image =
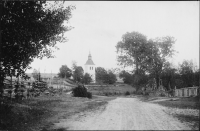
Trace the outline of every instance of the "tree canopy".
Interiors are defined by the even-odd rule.
[[[1,1],[0,5],[2,9],[0,18],[1,20],[1,34],[2,38],[0,48],[0,75],[1,79],[0,84],[2,84],[4,79],[6,75],[21,76],[25,77],[25,71],[30,68],[29,66],[31,62],[32,62],[34,58],[38,58],[42,59],[43,57],[52,58],[53,56],[53,49],[57,49],[56,44],[58,42],[62,42],[66,41],[66,37],[64,36],[64,32],[69,31],[72,27],[64,25],[64,22],[68,22],[71,17],[71,11],[75,8],[72,6],[65,7],[57,2],[51,5],[47,4],[46,1]]]
[[[88,84],[93,81],[92,80],[91,76],[87,73],[85,73],[84,77],[83,75],[82,83],[87,84]]]
[[[174,55],[175,49],[174,51],[173,46],[175,42],[175,41],[174,37],[165,36],[167,37],[165,37],[157,38],[153,40],[154,39],[150,39],[148,43],[149,44],[149,48],[146,49],[149,49],[147,58],[148,58],[146,63],[147,67],[148,74],[149,72],[154,79],[155,77],[156,83],[156,85],[158,89],[160,78],[160,76],[162,72],[165,65],[166,64],[168,63],[167,59],[171,57],[172,57],[173,53]]]
[[[72,76],[72,72],[71,69],[69,69],[67,65],[62,65],[60,68],[60,72],[58,74],[59,77],[64,78],[68,78]]]
[[[137,71],[143,68],[143,64],[144,60],[146,57],[146,51],[147,45],[146,47],[147,41],[147,40],[146,36],[138,32],[130,32],[132,33],[127,33],[122,36],[122,40],[118,42],[116,47],[117,49],[118,57],[117,61],[118,59],[119,64],[126,67],[127,66],[135,67],[133,66],[135,65]]]
[[[96,81],[99,83],[114,84],[115,83],[117,79],[116,80],[116,75],[112,72],[114,71],[109,70],[107,71],[102,67],[98,67],[95,69],[96,75]]]
[[[179,70],[180,76],[183,82],[183,84],[182,82],[183,86],[188,87],[190,87],[194,85],[198,84],[198,82],[196,82],[196,78],[194,78],[199,76],[194,73],[199,71],[194,70],[194,65],[192,61],[189,61],[185,60],[180,64],[179,65]]]
[[[84,75],[84,71],[82,67],[81,66],[77,66],[75,69],[74,73],[73,71],[73,76],[74,80],[78,82],[82,82],[83,77]]]
[[[148,41],[146,36],[138,32],[132,31],[134,32],[124,34],[122,37],[122,40],[117,43],[116,47],[118,56],[117,55],[119,65],[124,66],[124,67],[129,66],[133,68],[134,72],[134,80],[133,80],[136,86],[137,85],[144,84],[145,79],[144,78],[146,74],[150,74],[154,79],[155,77],[157,88],[159,85],[160,75],[164,66],[164,65],[167,61],[167,57],[168,58],[172,56],[174,52],[173,47],[174,42],[175,44],[175,38],[169,36],[153,39],[149,39]]]
[[[100,83],[103,83],[104,82],[106,78],[105,77],[107,73],[107,71],[102,67],[96,67],[95,69],[96,81]]]
[[[132,74],[129,74],[131,73],[124,71],[126,70],[124,70],[120,72],[119,77],[123,79],[124,83],[128,84],[132,84],[133,78]]]

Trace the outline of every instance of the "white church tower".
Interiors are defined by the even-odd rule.
[[[92,57],[90,53],[89,54],[88,59],[86,63],[85,64],[85,73],[91,74],[90,75],[92,79],[92,83],[95,83],[96,82],[95,75],[95,65],[93,61],[92,62]]]

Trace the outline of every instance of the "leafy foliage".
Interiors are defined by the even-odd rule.
[[[131,73],[124,71],[126,70],[124,70],[120,72],[119,77],[123,79],[124,83],[129,84],[131,84],[133,80],[132,74],[129,74]]]
[[[158,89],[160,78],[160,76],[162,72],[164,66],[167,62],[167,59],[173,55],[175,51],[173,49],[173,44],[175,43],[175,39],[172,37],[166,36],[168,37],[164,37],[153,39],[155,40],[150,39],[148,43],[150,46],[146,49],[150,49],[149,50],[148,58],[146,64],[147,64],[147,68],[148,74],[149,72],[154,79],[155,77],[156,82],[156,86]]]
[[[63,24],[64,22],[68,22],[71,17],[71,11],[75,8],[72,6],[65,7],[60,5],[56,2],[50,6],[44,1],[1,1],[0,6],[2,7],[1,18],[1,33],[2,43],[0,46],[0,74],[1,80],[0,82],[1,86],[6,75],[21,76],[26,78],[25,71],[30,68],[29,65],[33,60],[34,58],[38,58],[42,59],[43,57],[52,58],[53,49],[59,49],[55,46],[57,42],[62,42],[66,41],[66,37],[64,37],[64,32],[68,31],[72,28]]]
[[[68,68],[67,65],[62,65],[60,68],[60,72],[58,74],[59,77],[63,78],[67,77],[65,78],[68,78],[72,76],[72,72],[71,69]]]
[[[114,84],[115,83],[117,79],[116,80],[116,75],[110,70],[106,71],[105,69],[101,67],[97,67],[95,71],[96,73],[96,81],[100,83]]]
[[[133,67],[133,65],[136,65],[136,69],[138,72],[138,69],[142,69],[144,68],[143,65],[144,60],[146,57],[146,53],[147,37],[142,34],[138,32],[132,32],[130,33],[128,32],[122,36],[122,40],[116,44],[118,45],[116,46],[118,55],[118,59],[117,59],[120,65],[126,66],[130,66]]]
[[[83,78],[84,72],[83,68],[81,66],[77,66],[74,72],[73,73],[73,77],[75,81],[80,82],[81,82]]]
[[[182,64],[179,65],[179,76],[180,74],[179,78],[182,80],[182,86],[185,87],[190,87],[194,85],[198,86],[199,84],[199,70],[195,70],[195,66],[193,62],[191,61],[184,60],[182,63]]]
[[[106,78],[107,72],[103,67],[96,67],[95,71],[96,77],[96,81],[100,83],[104,83]]]
[[[130,95],[130,93],[131,92],[127,91],[126,90],[125,95]]]
[[[166,62],[166,63],[163,70],[161,74],[162,84],[165,88],[166,87],[167,90],[169,90],[173,89],[176,83],[175,80],[176,75],[177,77],[177,69],[173,68],[171,64],[168,62]]]
[[[84,77],[83,75],[82,83],[87,84],[88,84],[93,81],[92,80],[91,76],[87,73],[85,73]]]
[[[89,92],[87,92],[87,90],[84,86],[78,85],[78,87],[77,87],[72,90],[74,98],[75,97],[85,97],[92,98],[92,94]]]
[[[116,80],[116,75],[110,70],[109,70],[107,75],[108,75],[107,83],[112,84],[114,84],[115,83],[117,79]]]
[[[118,56],[118,60],[119,64],[125,67],[128,66],[135,68],[133,81],[134,85],[139,86],[144,83],[147,82],[146,77],[147,72],[152,77],[156,79],[156,86],[158,87],[159,85],[160,75],[162,71],[163,67],[167,60],[167,58],[172,56],[174,52],[173,47],[173,45],[175,42],[174,38],[169,36],[165,37],[147,40],[146,36],[138,32],[133,32],[129,33],[129,32],[122,36],[122,41],[118,42],[116,47],[117,49]]]

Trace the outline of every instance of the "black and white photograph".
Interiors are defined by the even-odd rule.
[[[0,3],[0,35],[0,131],[56,131],[79,130],[199,130],[200,88],[199,47],[199,26],[200,18],[199,1],[70,1],[62,0],[58,1],[16,0],[2,0]]]

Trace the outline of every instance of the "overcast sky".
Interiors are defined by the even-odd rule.
[[[83,67],[88,58],[89,51],[90,51],[94,62],[97,67],[112,68],[118,67],[116,59],[116,43],[121,40],[122,35],[128,32],[137,31],[147,36],[148,39],[158,37],[167,36],[167,35],[175,37],[176,41],[174,48],[178,53],[173,57],[172,62],[176,65],[184,60],[192,60],[199,66],[199,1],[178,1],[166,2],[152,1],[148,2],[140,1],[142,2],[128,1],[66,1],[64,5],[75,5],[76,9],[72,11],[72,17],[69,22],[70,27],[71,26],[75,28],[70,31],[65,33],[69,41],[65,43],[60,43],[57,45],[60,49],[55,52],[54,54],[57,58],[39,60],[37,59],[31,64],[32,68],[26,72],[32,72],[32,69],[38,69],[43,73],[58,73],[60,66],[66,64],[70,69],[73,61],[77,61],[77,64]]]

